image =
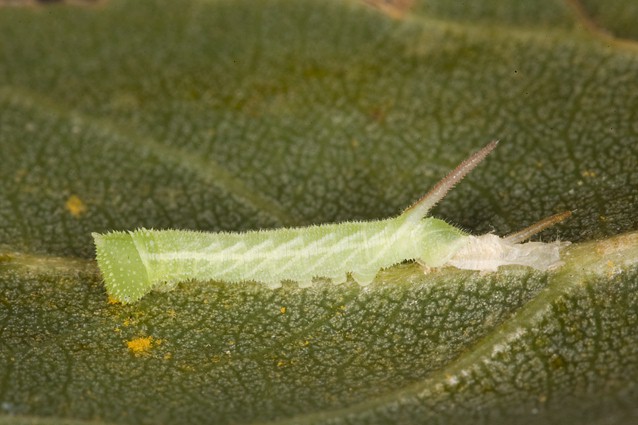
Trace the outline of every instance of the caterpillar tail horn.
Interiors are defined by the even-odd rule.
[[[479,164],[495,149],[498,144],[498,140],[494,140],[462,162],[444,178],[440,181],[427,193],[404,211],[401,215],[409,221],[417,221],[425,217],[431,208],[444,198],[448,192]]]

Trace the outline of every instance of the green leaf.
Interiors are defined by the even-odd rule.
[[[442,1],[358,3],[342,1],[111,1],[93,5],[5,6],[0,9],[0,350],[0,423],[23,423],[351,423],[632,424],[638,412],[638,197],[637,56],[633,7],[618,0],[609,9],[595,2],[446,2]],[[186,282],[170,293],[152,293],[134,305],[109,304],[95,263],[90,233],[144,227],[229,231],[383,217],[398,213],[437,181],[458,162],[493,138],[502,140],[497,151],[438,206],[433,214],[474,232],[507,234],[561,210],[575,210],[572,220],[544,232],[540,238],[570,240],[562,267],[545,274],[514,266],[489,275],[446,268],[424,275],[416,264],[406,263],[384,270],[370,287],[321,285],[302,290],[291,284],[273,292],[256,284],[231,285],[220,282]]]

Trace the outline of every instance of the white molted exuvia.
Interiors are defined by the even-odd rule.
[[[487,234],[478,236],[468,235],[465,243],[454,255],[447,264],[460,269],[488,271],[496,271],[499,266],[514,265],[528,266],[538,270],[546,270],[560,265],[560,249],[570,244],[569,242],[559,241],[548,243],[537,242],[515,243],[493,234]]]

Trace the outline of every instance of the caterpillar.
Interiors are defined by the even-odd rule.
[[[523,230],[502,238],[492,234],[474,236],[439,219],[426,216],[430,209],[438,202],[497,146],[498,141],[493,141],[466,159],[422,197],[396,217],[372,221],[358,221],[268,230],[208,233],[195,231],[138,229],[133,231],[116,231],[103,234],[93,233],[98,266],[103,276],[108,294],[115,300],[124,303],[135,302],[153,289],[165,291],[172,289],[177,283],[191,279],[203,281],[212,280],[232,283],[252,281],[260,282],[273,289],[281,286],[283,281],[296,281],[302,288],[318,281],[345,282],[350,275],[360,285],[370,284],[380,270],[407,260],[417,261],[425,269],[450,265],[460,269],[495,271],[500,265],[524,265],[543,271],[560,264],[560,249],[570,242],[523,242],[536,233],[569,217],[569,211],[549,217]]]

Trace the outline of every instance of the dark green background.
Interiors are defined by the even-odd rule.
[[[185,423],[351,423],[632,424],[638,420],[638,234],[638,108],[637,9],[630,1],[419,1],[409,7],[379,10],[353,1],[111,1],[93,5],[13,6],[0,8],[0,406],[0,423]],[[497,137],[500,147],[435,209],[433,214],[475,233],[515,231],[553,213],[574,209],[574,218],[539,235],[541,240],[570,239],[563,268],[545,274],[514,266],[489,275],[446,268],[424,276],[415,264],[402,264],[384,272],[365,290],[352,283],[270,291],[254,284],[232,286],[221,282],[186,282],[168,294],[153,293],[130,307],[108,303],[95,263],[90,233],[139,227],[238,230],[385,217],[400,212],[467,155]],[[148,352],[134,354],[126,343],[146,336],[154,339]],[[75,215],[64,204],[75,195],[87,210]]]

